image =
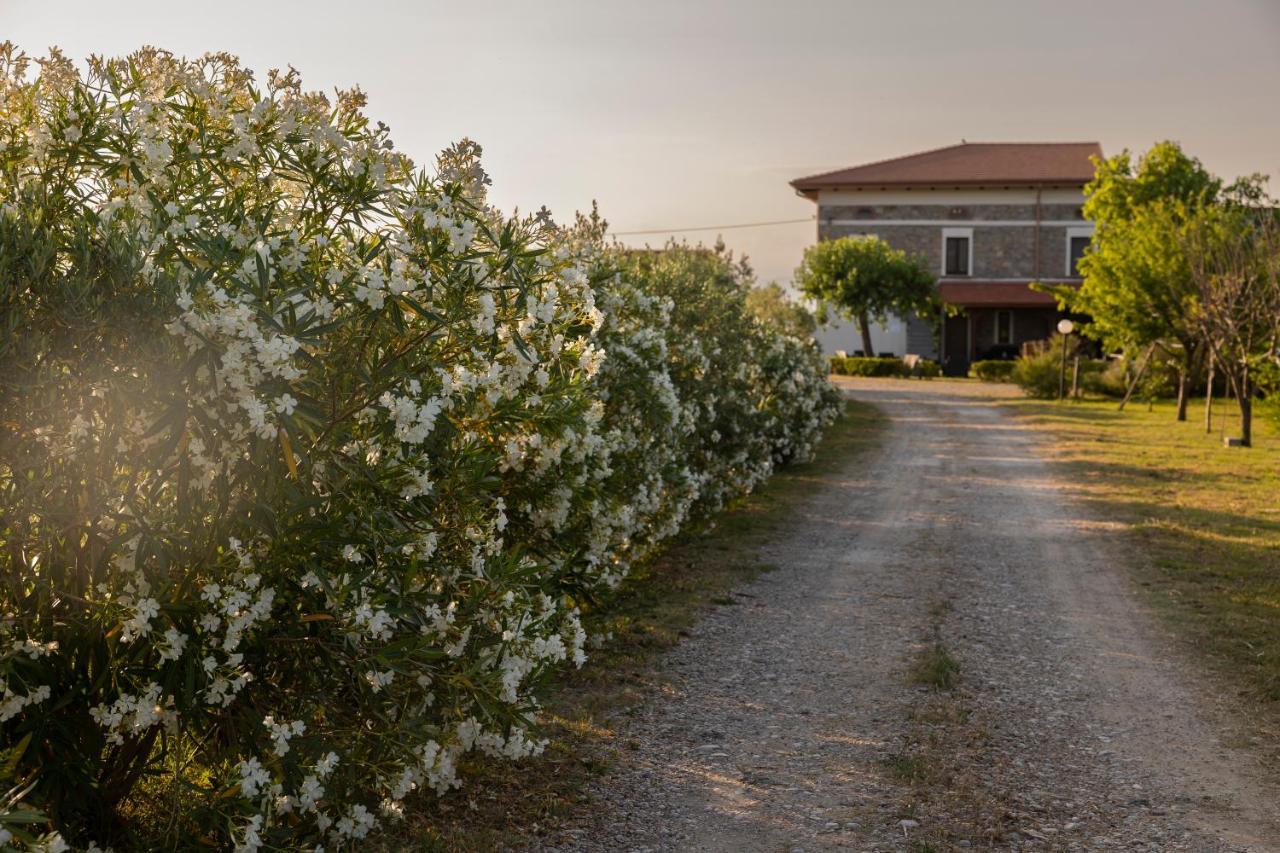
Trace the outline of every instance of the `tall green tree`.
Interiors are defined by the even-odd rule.
[[[874,355],[870,332],[871,319],[883,323],[891,316],[906,317],[913,314],[932,319],[940,305],[935,286],[935,278],[921,260],[893,248],[875,235],[845,237],[819,242],[806,250],[802,264],[796,271],[796,281],[801,291],[821,304],[858,323],[864,351],[868,356]]]
[[[1079,265],[1085,281],[1079,291],[1067,295],[1071,309],[1092,316],[1089,332],[1111,346],[1132,350],[1159,346],[1179,359],[1177,420],[1186,420],[1188,381],[1202,352],[1201,328],[1197,321],[1199,290],[1189,268],[1186,252],[1186,229],[1198,210],[1216,203],[1223,192],[1222,182],[1173,142],[1160,142],[1135,161],[1128,151],[1098,162],[1095,177],[1085,188],[1084,214],[1096,224],[1093,242]]]

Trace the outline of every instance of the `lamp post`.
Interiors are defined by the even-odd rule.
[[[1071,333],[1073,332],[1074,326],[1073,322],[1069,319],[1064,318],[1058,322],[1057,329],[1063,337],[1058,398],[1061,401],[1065,395],[1065,378],[1067,351],[1067,344]]]

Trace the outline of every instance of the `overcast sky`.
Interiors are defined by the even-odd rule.
[[[53,44],[79,59],[91,53],[119,55],[149,43],[186,55],[226,49],[260,73],[292,63],[311,89],[359,84],[370,96],[369,114],[389,124],[398,147],[423,163],[452,141],[467,135],[483,144],[495,202],[506,209],[548,207],[563,221],[596,198],[615,231],[682,228],[804,218],[814,205],[793,195],[791,178],[961,141],[1100,141],[1107,154],[1172,137],[1225,177],[1256,171],[1280,175],[1280,0],[948,0],[731,2],[602,0],[511,2],[295,2],[220,0],[216,3],[65,0],[0,0],[0,34],[36,56]],[[723,231],[727,244],[750,255],[762,279],[788,280],[815,227],[804,223]],[[686,235],[711,241],[715,230]],[[662,242],[661,234],[627,240]]]

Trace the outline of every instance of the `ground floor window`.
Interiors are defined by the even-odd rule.
[[[996,312],[995,323],[995,344],[1000,345],[1006,345],[1013,343],[1013,321],[1012,312],[1008,310],[1001,310]]]

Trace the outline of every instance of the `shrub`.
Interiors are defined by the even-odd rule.
[[[970,365],[969,376],[988,382],[1010,382],[1017,362],[1013,360],[983,360],[974,362]]]
[[[942,368],[940,364],[934,361],[926,359],[922,359],[917,361],[911,369],[911,377],[926,379],[940,378],[942,375]]]
[[[1029,396],[1042,399],[1052,399],[1058,397],[1064,337],[1056,334],[1045,346],[1014,361],[1011,379]],[[1082,392],[1100,393],[1113,387],[1114,376],[1103,378],[1108,368],[1108,362],[1081,357],[1079,364],[1079,386]],[[1073,357],[1080,347],[1079,339],[1071,338],[1068,345],[1065,384],[1065,392],[1069,394],[1072,386],[1074,366]]]
[[[1044,399],[1056,398],[1059,390],[1062,352],[1066,339],[1063,335],[1055,335],[1045,345],[1015,360],[1011,378],[1028,396]],[[1067,355],[1069,360],[1077,344],[1077,339],[1071,338],[1070,348]]]
[[[478,147],[465,141],[442,153],[433,172],[417,170],[365,116],[359,92],[304,93],[294,72],[270,75],[265,89],[227,55],[190,62],[150,49],[123,60],[94,60],[84,77],[57,53],[28,81],[25,58],[7,44],[0,48],[0,350],[0,527],[3,531],[0,738],[12,792],[0,809],[0,827],[17,844],[102,843],[161,849],[192,839],[245,850],[350,845],[399,812],[413,789],[449,790],[468,751],[512,759],[537,751],[535,685],[560,666],[584,659],[578,604],[607,593],[637,560],[688,520],[755,486],[777,463],[806,455],[837,408],[814,347],[772,333],[745,313],[746,272],[721,253],[678,247],[642,256],[603,246],[603,224],[589,220],[566,232],[544,215],[513,219],[488,206]]]
[[[843,375],[870,377],[906,377],[909,372],[905,364],[901,359],[891,358],[849,357],[841,358],[837,356],[830,359],[832,372]]]

